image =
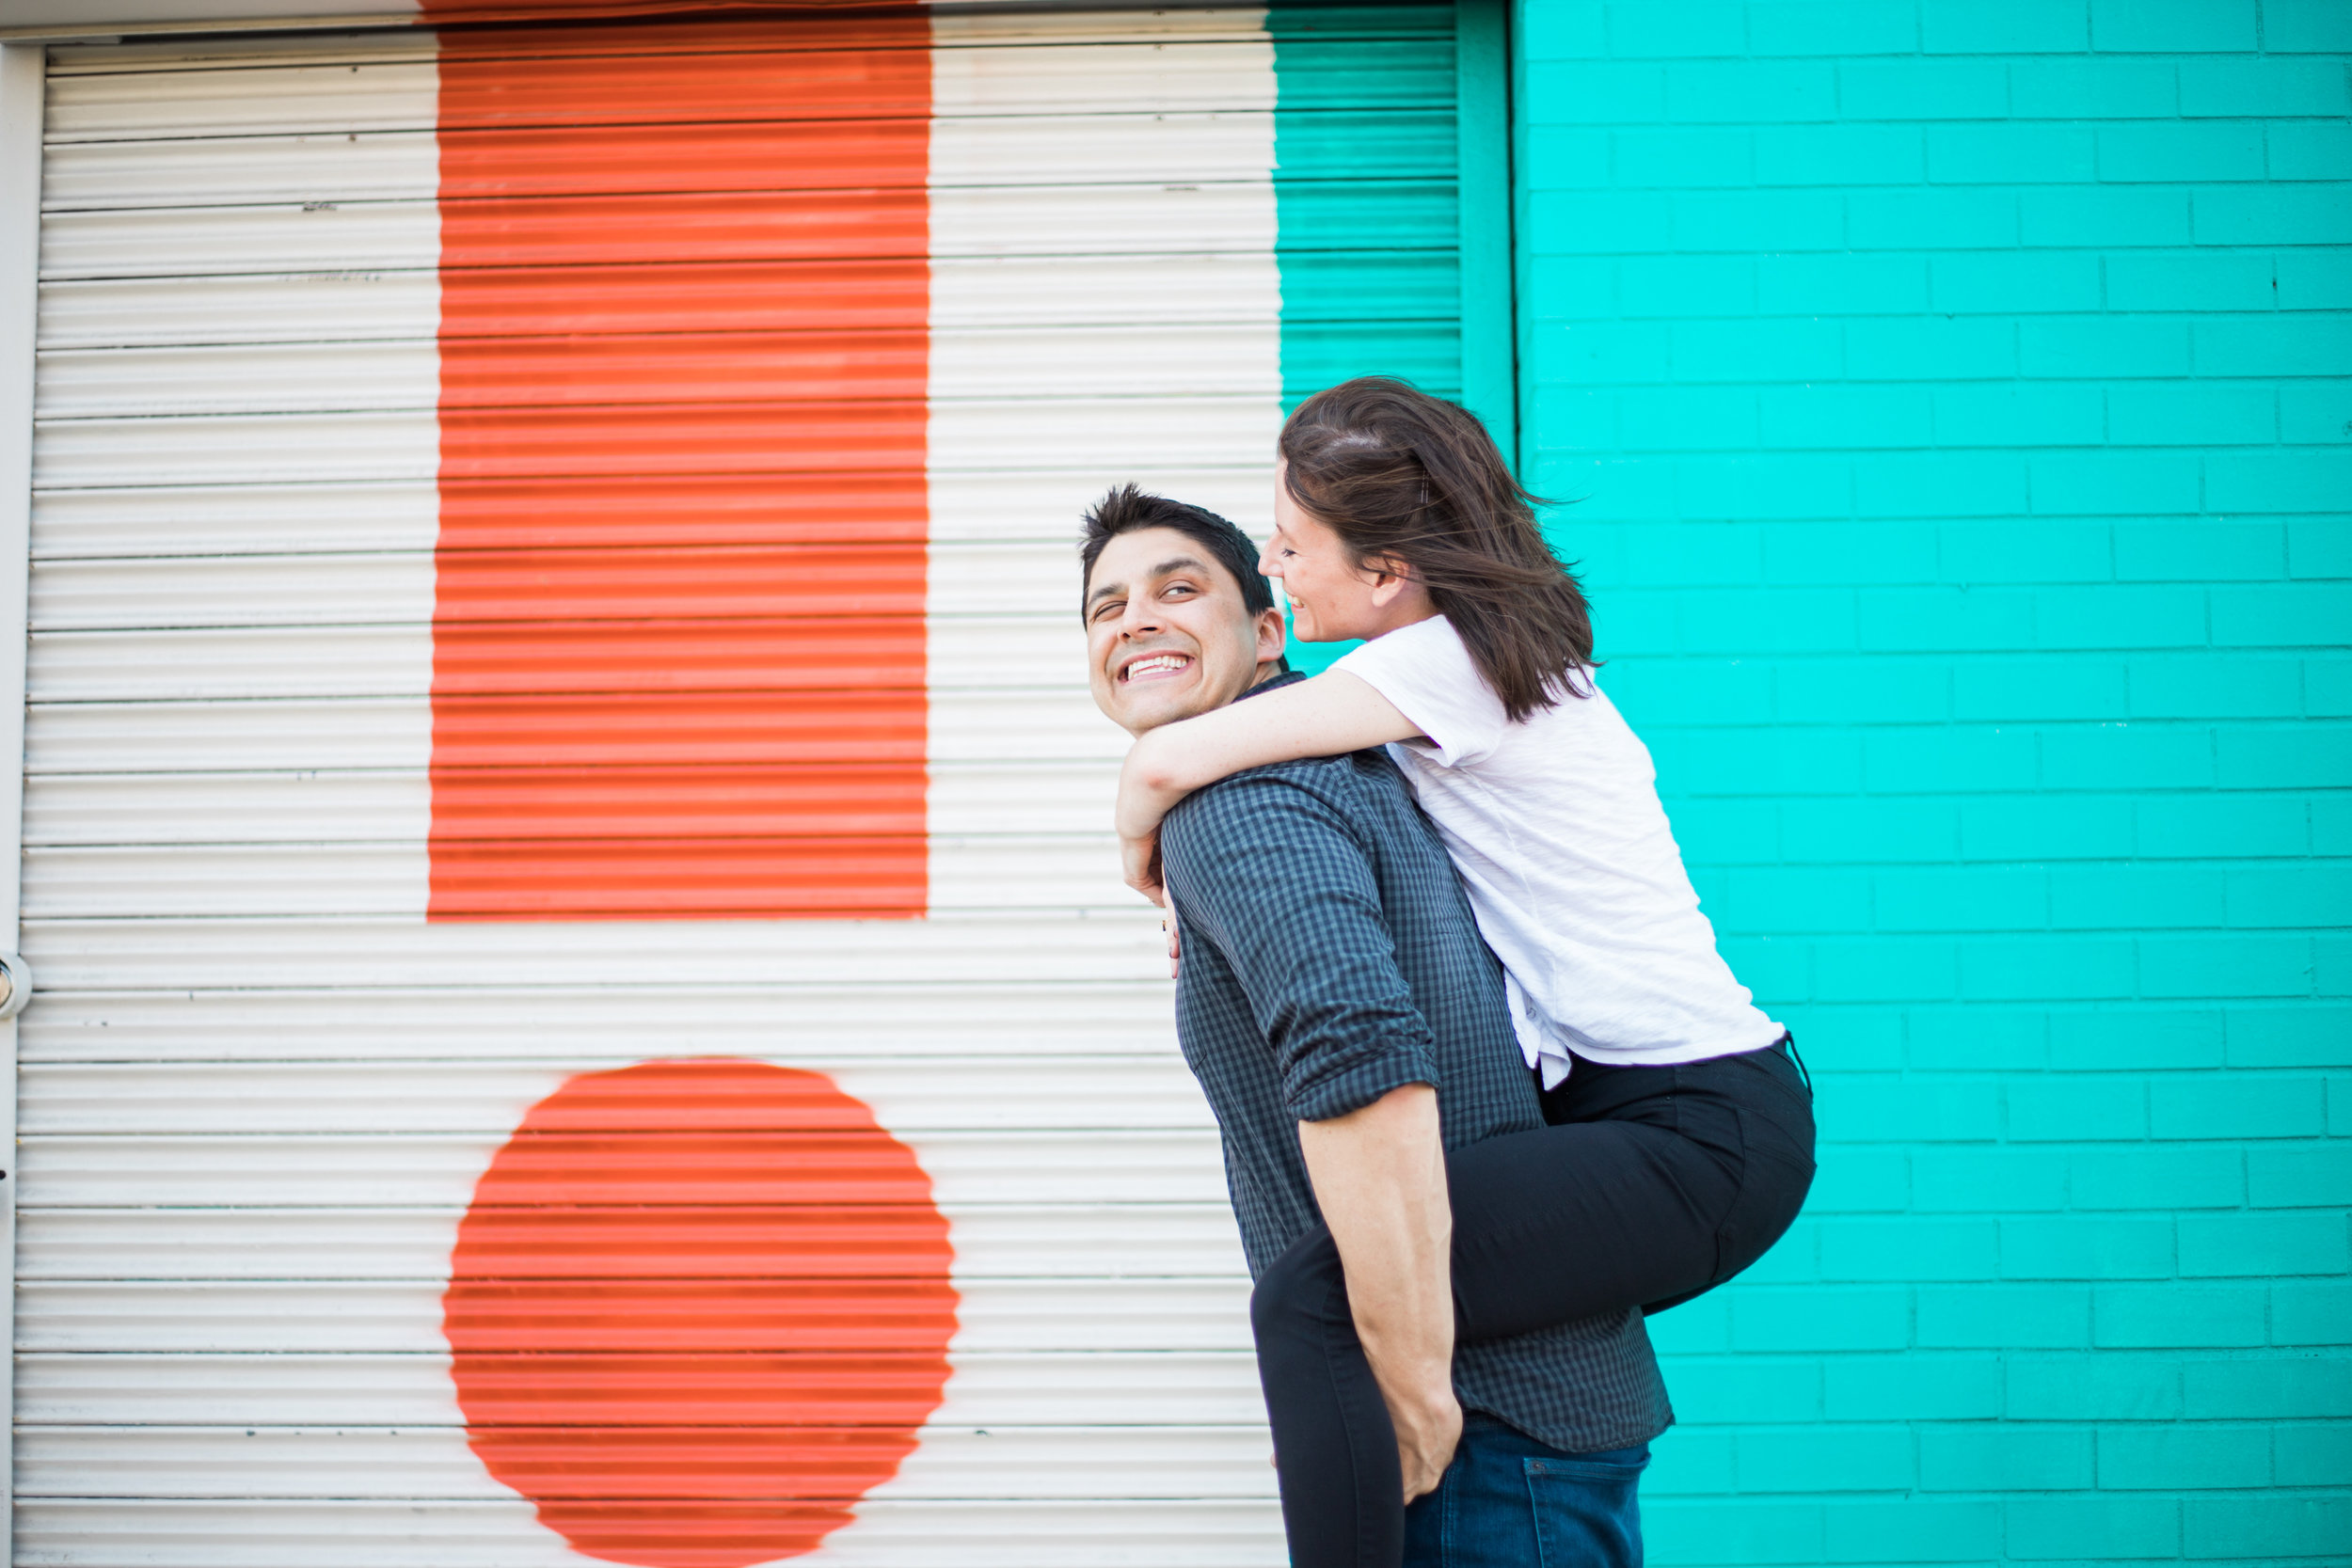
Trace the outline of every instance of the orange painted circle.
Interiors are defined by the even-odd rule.
[[[470,1446],[495,1478],[533,1502],[542,1522],[587,1557],[648,1568],[736,1568],[808,1552],[850,1519],[855,1501],[896,1472],[943,1396],[957,1308],[947,1227],[915,1156],[825,1075],[737,1059],[659,1060],[575,1077],[532,1107],[480,1180],[458,1231],[443,1317]]]

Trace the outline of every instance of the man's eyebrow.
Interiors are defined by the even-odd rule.
[[[1205,562],[1194,557],[1184,556],[1170,559],[1155,564],[1143,575],[1149,578],[1155,578],[1188,569],[1204,572],[1208,569]],[[1087,595],[1086,604],[1089,608],[1104,595],[1125,593],[1127,585],[1120,582],[1102,584]]]

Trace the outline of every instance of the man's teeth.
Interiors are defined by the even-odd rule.
[[[1126,670],[1127,677],[1132,678],[1137,674],[1161,671],[1172,671],[1182,668],[1186,659],[1180,656],[1156,656],[1136,660],[1129,665]]]

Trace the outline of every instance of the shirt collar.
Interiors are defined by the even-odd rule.
[[[1294,670],[1285,672],[1248,689],[1233,700],[1238,702],[1308,678],[1304,672]]]

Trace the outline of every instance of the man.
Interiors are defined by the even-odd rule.
[[[1179,1040],[1220,1122],[1232,1201],[1254,1279],[1253,1319],[1270,1405],[1285,1379],[1320,1377],[1333,1336],[1362,1348],[1396,1435],[1384,1452],[1278,1453],[1295,1543],[1299,1511],[1346,1506],[1315,1478],[1377,1470],[1418,1500],[1405,1514],[1404,1560],[1420,1568],[1534,1568],[1540,1563],[1632,1565],[1641,1560],[1635,1493],[1647,1442],[1672,1419],[1638,1311],[1458,1347],[1454,1342],[1444,1150],[1543,1124],[1535,1089],[1509,1026],[1499,965],[1481,942],[1450,862],[1385,754],[1373,752],[1253,768],[1195,793],[1168,816],[1161,832],[1164,878],[1184,946],[1177,999]],[[1103,712],[1136,735],[1288,682],[1282,622],[1246,535],[1215,514],[1121,486],[1089,514],[1081,553],[1091,689]],[[1350,1560],[1395,1560],[1394,1541],[1350,1547]]]

